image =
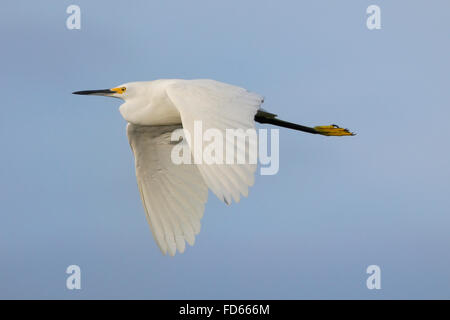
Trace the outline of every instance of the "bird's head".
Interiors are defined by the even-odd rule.
[[[134,90],[133,89],[133,84],[131,83],[126,83],[110,89],[89,90],[77,91],[73,92],[73,94],[82,95],[91,95],[104,96],[118,98],[124,100],[125,100],[131,96]]]

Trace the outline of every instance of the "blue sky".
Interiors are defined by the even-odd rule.
[[[192,1],[46,1],[36,2],[16,1],[3,3],[0,18],[3,45],[0,53],[2,106],[0,112],[0,298],[90,298],[210,299],[399,298],[450,298],[450,151],[448,147],[450,110],[449,1],[244,1]],[[280,172],[273,176],[258,176],[248,198],[229,208],[210,194],[196,246],[173,258],[162,256],[151,236],[137,190],[132,154],[125,133],[125,122],[118,112],[119,100],[71,95],[71,91],[112,87],[125,82],[162,78],[210,78],[242,86],[265,96],[264,108],[285,119],[307,125],[340,124],[359,133],[354,138],[328,138],[280,129]],[[82,271],[82,290],[66,290],[67,265],[78,264]],[[381,267],[382,290],[366,289],[366,267],[375,263]],[[371,31],[366,28],[366,8],[372,4],[380,5],[382,29]],[[81,6],[81,30],[66,29],[66,9],[71,3]]]

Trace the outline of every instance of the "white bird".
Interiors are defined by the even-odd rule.
[[[248,187],[253,185],[256,164],[174,164],[170,157],[173,145],[187,143],[193,149],[192,142],[188,138],[178,142],[171,141],[171,135],[174,130],[182,128],[190,133],[194,132],[194,121],[201,120],[204,129],[216,128],[225,134],[225,129],[250,129],[255,127],[255,122],[272,124],[315,134],[341,136],[354,134],[335,125],[328,126],[308,127],[276,119],[276,115],[260,109],[264,97],[239,87],[208,79],[192,80],[170,79],[154,80],[156,81],[126,83],[111,89],[79,91],[72,93],[82,95],[98,95],[118,98],[124,101],[118,110],[127,122],[127,134],[135,159],[135,166],[138,186],[148,222],[155,240],[163,254],[175,255],[176,251],[184,253],[186,240],[192,247],[195,241],[195,237],[200,231],[200,224],[208,194],[208,188],[222,201],[228,204],[233,200],[238,203],[241,195],[248,197]]]

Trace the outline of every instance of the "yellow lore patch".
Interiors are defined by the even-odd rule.
[[[114,88],[110,89],[110,90],[115,92],[119,94],[123,94],[126,90],[126,88],[124,87],[117,87],[119,88]]]

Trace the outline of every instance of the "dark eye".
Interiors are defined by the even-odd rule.
[[[125,91],[126,91],[126,87],[122,87],[122,90]]]

